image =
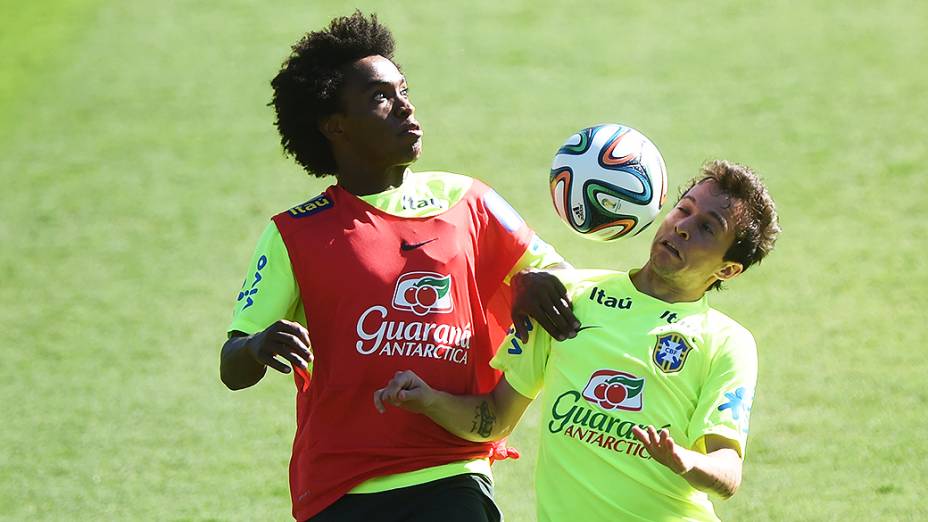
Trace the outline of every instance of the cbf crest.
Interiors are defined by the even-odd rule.
[[[682,368],[692,348],[684,337],[680,334],[671,332],[663,335],[659,335],[653,351],[653,362],[665,373],[670,373],[679,372]]]

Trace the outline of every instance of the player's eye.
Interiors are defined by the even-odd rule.
[[[382,92],[383,91],[379,91],[374,93],[373,98],[376,101],[381,101],[386,100],[386,93]]]
[[[408,94],[409,90],[408,87],[405,87],[401,89],[400,93],[403,97],[407,97],[408,99]]]

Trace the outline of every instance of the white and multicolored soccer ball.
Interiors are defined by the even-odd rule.
[[[570,137],[558,151],[554,159],[550,175],[551,196],[557,213],[568,226],[583,237],[599,241],[607,241],[638,234],[653,222],[665,201],[667,193],[667,178],[664,160],[655,145],[641,133],[629,127],[616,124],[600,124],[580,131]]]

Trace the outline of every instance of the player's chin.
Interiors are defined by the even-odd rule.
[[[416,161],[421,156],[422,148],[422,142],[421,138],[417,138],[416,140],[401,147],[401,148],[397,155],[398,155],[403,163],[408,165]]]
[[[677,272],[684,268],[684,264],[682,260],[664,248],[656,245],[652,250],[649,261],[652,267],[659,273],[666,275]]]

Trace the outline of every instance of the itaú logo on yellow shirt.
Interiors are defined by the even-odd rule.
[[[642,407],[643,391],[645,379],[626,372],[608,369],[600,369],[593,373],[582,394],[586,400],[595,404],[606,410],[640,411]]]

